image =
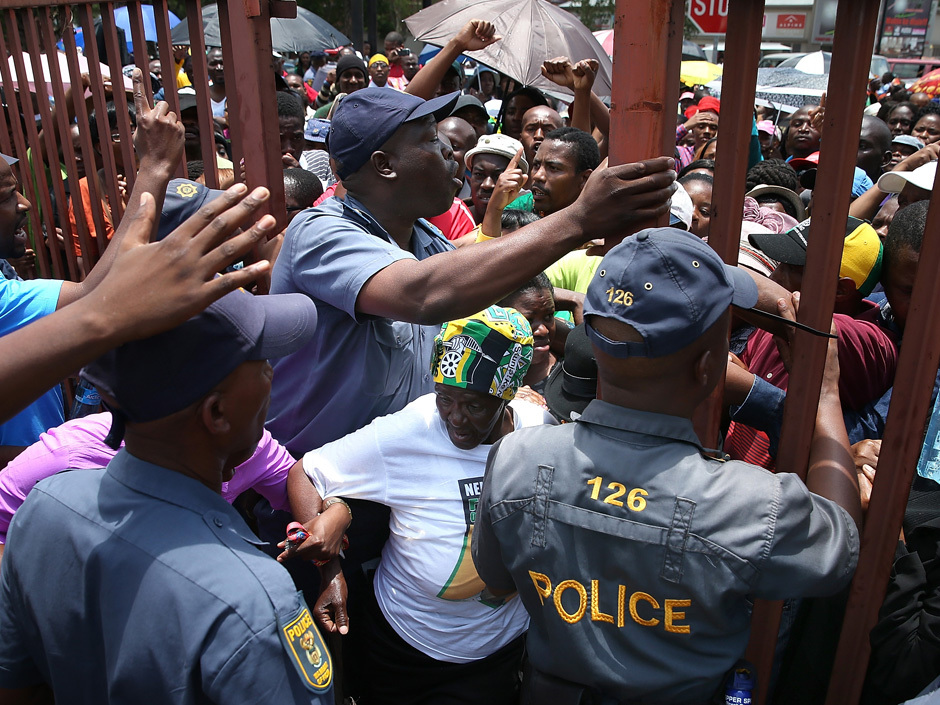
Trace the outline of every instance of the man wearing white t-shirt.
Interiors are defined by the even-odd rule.
[[[358,431],[305,455],[302,466],[311,484],[290,482],[292,508],[299,519],[311,519],[309,506],[338,497],[365,499],[389,505],[391,535],[374,576],[375,596],[370,623],[359,626],[368,632],[369,650],[367,668],[376,702],[392,703],[424,697],[450,702],[512,703],[517,694],[517,677],[529,618],[516,596],[494,598],[476,572],[469,551],[487,455],[493,443],[515,429],[554,422],[548,413],[533,405],[513,399],[532,358],[531,326],[517,311],[494,306],[474,316],[446,323],[435,340],[433,360],[434,393],[416,399],[399,412],[379,418]],[[303,500],[314,488],[318,496],[309,505]]]

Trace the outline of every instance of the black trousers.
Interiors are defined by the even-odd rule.
[[[368,705],[517,705],[519,694],[519,681],[524,653],[525,635],[521,636],[486,658],[472,662],[459,664],[435,660],[414,648],[402,639],[388,623],[373,596],[369,606],[368,634],[369,640],[369,653],[366,664],[369,682]]]

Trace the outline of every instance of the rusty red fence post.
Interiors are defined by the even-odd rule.
[[[748,159],[747,160],[753,117],[753,104],[760,51],[760,40],[764,4],[763,0],[734,0],[729,6],[725,61],[722,78],[722,100],[719,131],[722,138],[718,143],[709,240],[709,244],[728,264],[737,262]],[[694,421],[697,434],[704,445],[709,448],[717,446],[724,385],[723,379],[707,400],[696,411]]]
[[[923,445],[923,430],[930,411],[930,397],[940,361],[940,328],[936,324],[940,311],[940,290],[935,281],[940,261],[940,240],[930,234],[940,232],[940,191],[935,187],[932,194],[900,357],[873,490],[863,533],[859,562],[852,584],[827,695],[827,705],[858,702],[871,652],[869,634],[876,623],[885,592],[914,473]]]
[[[678,103],[678,79],[681,54],[684,0],[617,0],[614,22],[614,46],[610,125],[609,163],[613,165],[639,161],[660,156],[672,156],[675,151],[675,107]],[[632,225],[616,238],[608,238],[604,250],[608,250],[627,236],[644,228],[668,225],[667,213],[657,221]],[[619,66],[629,66],[629,70],[615,70]]]
[[[280,154],[279,133],[270,127],[278,124],[274,91],[274,77],[270,22],[270,7],[265,1],[248,0],[243,3],[221,0],[218,5],[223,37],[238,37],[241,50],[224,53],[226,79],[231,75],[239,89],[234,96],[227,96],[232,121],[233,142],[236,146],[234,158],[244,157],[247,182],[250,187],[264,186],[272,192],[266,210],[277,218],[279,229],[284,227],[286,215],[284,203],[283,170]],[[261,96],[270,96],[271,100],[263,100]],[[297,4],[291,3],[294,14]]]

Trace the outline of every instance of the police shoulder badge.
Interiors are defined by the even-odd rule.
[[[290,658],[298,670],[300,677],[309,690],[322,693],[330,688],[332,683],[332,663],[331,656],[323,640],[305,603],[301,599],[301,608],[292,619],[285,623],[278,622],[281,639]]]

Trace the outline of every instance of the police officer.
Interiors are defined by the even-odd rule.
[[[726,265],[705,243],[685,232],[666,228],[643,231],[612,249],[603,260],[586,294],[585,321],[599,369],[599,396],[573,424],[517,431],[496,445],[490,455],[472,543],[473,557],[479,574],[493,592],[518,591],[531,617],[528,645],[530,665],[523,702],[614,702],[696,703],[708,701],[747,646],[750,617],[748,597],[773,599],[834,593],[850,580],[857,560],[859,499],[838,398],[836,355],[828,356],[806,486],[791,473],[774,474],[741,462],[724,462],[708,457],[693,429],[691,414],[716,385],[727,362],[730,305],[752,308],[758,300],[757,287],[745,271]]]
[[[66,472],[39,482],[14,518],[0,576],[0,695],[28,696],[48,685],[57,700],[79,703],[130,702],[191,703],[331,703],[332,659],[285,569],[258,548],[259,543],[239,515],[220,495],[222,484],[232,478],[232,470],[251,455],[261,437],[270,392],[271,368],[266,359],[290,353],[311,338],[316,320],[316,307],[303,295],[254,297],[240,290],[232,292],[178,328],[108,353],[83,371],[115,411],[111,442],[119,443],[126,422],[126,444],[105,469]]]

